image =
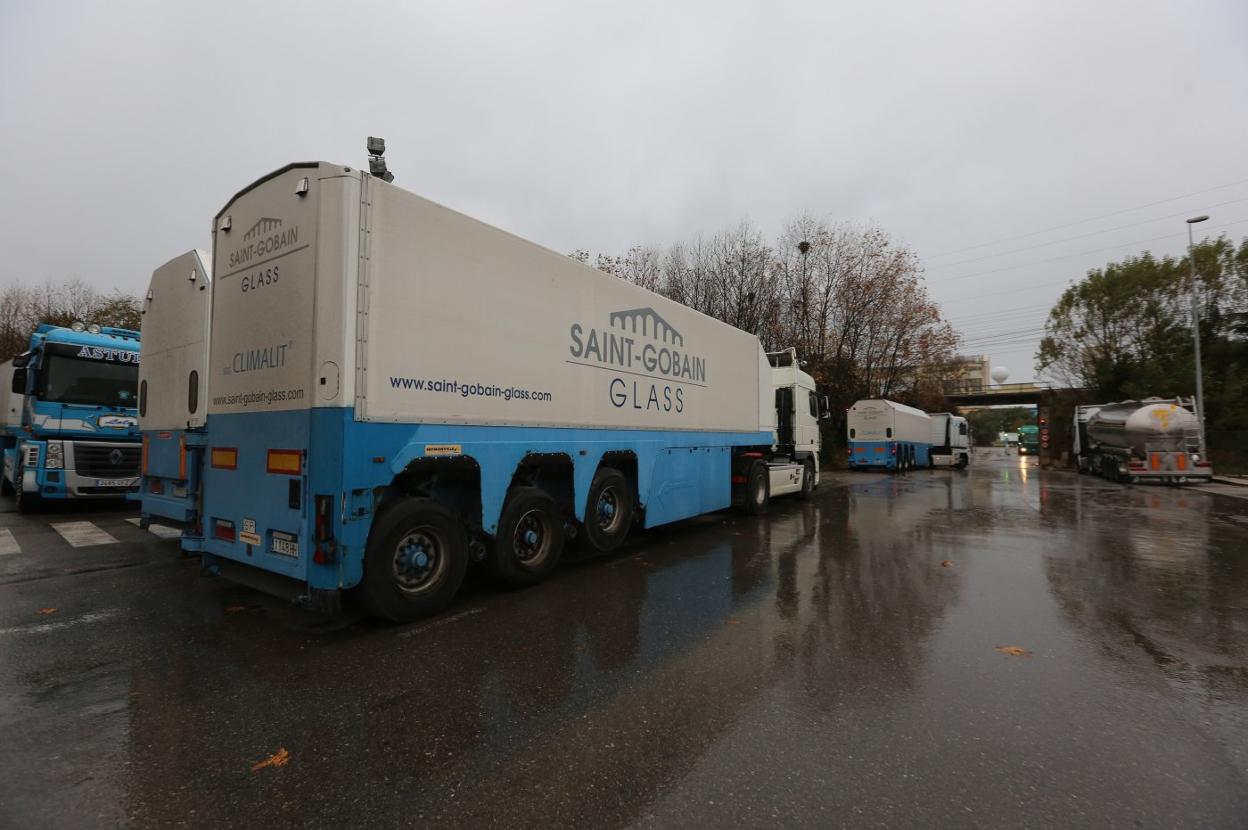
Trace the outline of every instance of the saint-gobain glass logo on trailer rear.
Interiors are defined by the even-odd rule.
[[[299,226],[283,227],[283,219],[271,217],[261,217],[243,235],[244,245],[228,254],[228,266],[231,270],[252,263],[269,255],[276,254],[297,244],[299,239]]]
[[[616,377],[609,382],[610,401],[614,407],[660,412],[684,412],[685,392],[681,384],[706,385],[706,359],[686,350],[684,337],[651,307],[610,312],[607,326],[601,329],[575,322],[570,329],[570,364],[619,370],[634,377],[628,379]],[[645,379],[675,382],[655,384]]]

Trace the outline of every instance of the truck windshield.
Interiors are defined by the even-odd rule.
[[[42,400],[62,403],[130,408],[136,406],[139,367],[137,363],[119,363],[57,355],[45,355],[41,365],[39,395]]]

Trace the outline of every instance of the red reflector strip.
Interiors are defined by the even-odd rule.
[[[210,463],[213,468],[233,470],[237,469],[237,464],[238,452],[236,448],[225,448],[215,447],[211,449],[210,458]]]
[[[738,475],[731,476],[731,484],[745,484],[747,481],[747,477]]]
[[[185,480],[187,476],[187,457],[185,441],[185,435],[179,437],[179,479]]]
[[[236,541],[236,532],[234,524],[226,520],[216,519],[214,522],[214,537],[227,541],[232,542]]]
[[[299,475],[302,470],[302,452],[298,450],[278,450],[270,449],[267,454],[266,472],[270,473],[290,475]]]
[[[149,436],[144,434],[142,441],[141,448],[141,472],[145,475],[148,471],[148,462]]]

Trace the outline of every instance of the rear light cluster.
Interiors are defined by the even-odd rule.
[[[232,521],[221,519],[214,519],[213,537],[230,542],[236,541],[237,534],[235,526]]]
[[[213,447],[210,453],[210,463],[213,468],[220,469],[237,470],[238,452],[236,448]]]
[[[266,472],[274,474],[300,476],[303,471],[304,451],[295,449],[268,449],[266,457]],[[231,447],[213,447],[210,452],[210,466],[217,469],[234,470],[238,468],[239,449]],[[185,446],[181,450],[180,468],[185,469]]]
[[[266,472],[287,475],[300,475],[302,471],[302,463],[303,455],[300,450],[284,450],[270,449],[267,454],[266,467]]]

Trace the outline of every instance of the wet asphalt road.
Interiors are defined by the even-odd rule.
[[[642,535],[618,555],[566,565],[549,584],[516,593],[473,584],[451,612],[406,628],[310,617],[198,572],[176,546],[126,523],[127,511],[65,510],[37,517],[0,516],[22,552],[0,555],[0,827],[654,826],[1231,827],[1248,825],[1248,500],[1186,490],[1119,487],[995,454],[967,473],[829,474],[812,504],[778,500],[766,520],[720,514]],[[87,520],[118,542],[71,548],[50,525]],[[251,769],[274,754],[287,762]]]

